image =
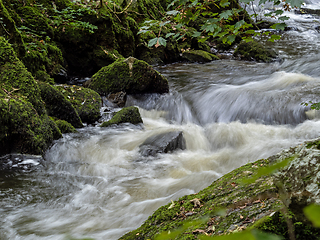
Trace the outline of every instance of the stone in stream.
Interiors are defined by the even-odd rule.
[[[239,58],[242,60],[252,61],[265,62],[270,62],[275,60],[277,56],[276,52],[271,49],[266,48],[265,46],[260,43],[255,41],[249,42],[241,41],[243,42],[239,43],[234,53],[234,56]]]
[[[219,60],[219,57],[211,53],[201,50],[190,50],[182,53],[182,57],[187,60],[191,62],[196,62],[201,63],[210,62],[214,60]]]
[[[122,91],[128,94],[153,93],[167,93],[169,90],[168,82],[167,79],[145,62],[134,58],[130,57],[126,59],[120,59],[113,63],[107,66],[102,68],[95,74],[91,78],[88,83],[88,87],[96,91],[101,95],[106,96],[112,93],[116,93]]]
[[[185,140],[181,131],[173,131],[175,132],[170,132],[158,134],[159,135],[152,136],[145,140],[143,144],[138,148],[140,148],[139,153],[140,151],[141,155],[146,157],[149,156],[154,156],[159,153],[165,153],[172,152],[178,149],[182,150],[186,149],[186,144]]]
[[[100,127],[108,127],[112,125],[115,125],[123,123],[127,123],[136,124],[143,123],[141,116],[137,107],[136,107],[130,106],[132,107],[126,107],[121,110],[114,115],[111,120],[108,121],[101,124]]]

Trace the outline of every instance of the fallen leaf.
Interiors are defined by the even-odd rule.
[[[189,201],[193,203],[195,208],[200,207],[201,206],[200,199],[196,198]]]

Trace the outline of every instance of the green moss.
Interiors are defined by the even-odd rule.
[[[242,41],[237,47],[234,53],[234,56],[240,57],[241,59],[246,60],[252,61],[252,60],[256,61],[265,62],[270,62],[276,58],[276,53],[272,50],[268,49],[260,43],[259,43],[255,41],[246,43],[247,42]]]
[[[73,133],[77,132],[77,131],[71,124],[64,120],[56,120],[55,122],[59,129],[60,129],[61,133]]]
[[[46,83],[38,82],[41,92],[41,96],[44,102],[49,116],[56,117],[56,118],[64,120],[72,124],[74,127],[79,128],[83,127],[81,120],[77,112],[70,102],[62,95],[62,93],[52,86]]]
[[[280,211],[277,211],[271,216],[266,217],[256,224],[255,225],[254,227],[263,231],[273,233],[282,236],[286,239],[290,239],[289,237],[287,223],[286,219]],[[303,240],[314,240],[319,239],[320,235],[320,229],[312,227],[312,226],[297,221],[292,213],[289,216],[293,224],[295,236],[296,236],[296,239]]]
[[[2,37],[0,37],[0,84],[4,90],[8,92],[12,92],[12,91],[16,94],[25,96],[27,99],[33,106],[40,115],[44,113],[44,107],[43,103],[41,99],[40,92],[37,84],[35,80],[22,63],[17,57],[13,49],[7,41]]]
[[[61,137],[61,134],[55,123],[50,120],[46,114],[39,115],[33,107],[31,103],[27,102],[23,97],[13,96],[9,96],[4,94],[0,94],[0,155],[13,152],[36,154],[43,154],[46,149],[50,146],[53,140]]]
[[[99,68],[99,69],[103,67],[111,64],[117,60],[119,59],[123,59],[124,58],[117,50],[113,49],[109,49],[105,48],[102,46],[97,46],[93,51],[94,58],[93,58]]]
[[[100,125],[100,127],[108,127],[115,124],[128,123],[136,124],[143,123],[138,109],[137,107],[127,107],[125,108],[124,108],[115,114],[112,119]]]
[[[214,60],[219,60],[219,58],[215,55],[202,50],[191,50],[183,52],[182,56],[186,59],[191,62],[200,62],[200,63],[213,61]]]
[[[96,92],[91,89],[86,88],[77,86],[61,85],[55,87],[71,102],[71,103],[78,113],[80,117],[83,122],[92,123],[96,122],[100,117],[100,109],[102,106],[102,101],[100,95]]]
[[[4,4],[2,0],[0,0],[0,21],[2,25],[1,24],[0,31],[0,36],[2,36],[6,37],[13,46],[12,46],[18,55],[19,56],[21,56],[25,54],[24,43],[21,36],[19,31],[17,30],[15,22],[10,15]]]
[[[110,93],[115,93],[123,91],[129,94],[138,93],[163,93],[168,92],[168,82],[161,74],[156,71],[149,65],[145,62],[134,58],[128,58],[124,60],[118,60],[112,64],[103,68],[97,73],[92,77],[89,87],[97,92],[102,95],[107,95]]]

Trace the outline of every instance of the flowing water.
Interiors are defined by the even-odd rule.
[[[273,45],[280,54],[282,61],[268,64],[230,60],[215,61],[207,64],[193,64],[179,63],[160,67],[157,69],[169,79],[170,93],[165,95],[130,96],[126,105],[138,105],[144,122],[143,126],[126,125],[103,129],[96,127],[87,127],[74,134],[67,134],[52,147],[46,154],[44,162],[31,159],[24,160],[20,165],[29,165],[18,171],[2,173],[0,177],[0,239],[69,239],[73,237],[90,237],[96,239],[117,239],[125,233],[138,227],[159,207],[186,194],[192,194],[208,186],[216,179],[226,173],[242,165],[276,153],[283,149],[320,136],[320,121],[315,112],[306,112],[310,109],[300,103],[311,101],[320,101],[320,51],[320,36],[316,28],[319,24],[319,17],[310,15],[297,15],[290,13],[291,19],[288,23],[294,29],[284,33],[282,40]],[[160,154],[155,157],[142,157],[139,153],[139,145],[149,137],[160,133],[181,130],[186,140],[186,149],[168,154]],[[309,1],[313,8],[319,7],[318,1]]]

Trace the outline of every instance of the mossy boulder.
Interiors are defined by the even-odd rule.
[[[0,37],[0,68],[1,72],[0,77],[0,83],[5,91],[10,92],[12,91],[17,92],[21,95],[25,96],[27,99],[33,106],[39,114],[44,113],[44,105],[41,99],[40,92],[37,84],[30,72],[28,72],[22,62],[17,58],[16,54],[13,49],[7,41],[2,37]]]
[[[114,115],[111,120],[108,121],[101,124],[100,127],[108,127],[115,124],[127,123],[136,124],[143,123],[142,119],[139,112],[138,108],[136,107],[130,106],[132,107],[126,107],[121,110]]]
[[[56,124],[61,132],[62,133],[74,133],[78,131],[71,125],[71,124],[64,120],[59,119],[55,121]]]
[[[0,0],[0,18],[2,22],[2,26],[0,29],[0,36],[3,36],[7,38],[11,44],[18,56],[23,56],[25,53],[25,49],[23,40],[20,33],[16,27],[15,21],[12,18],[9,12],[6,8],[6,4],[4,4],[2,0]]]
[[[58,119],[64,120],[72,124],[74,127],[79,128],[83,127],[83,125],[79,116],[77,112],[70,102],[63,95],[63,94],[54,87],[46,83],[39,82],[39,86],[41,91],[41,96],[45,104],[48,115],[54,117]]]
[[[111,93],[115,93],[123,91],[129,94],[150,93],[165,93],[169,91],[168,83],[167,79],[145,62],[134,58],[130,57],[124,60],[118,60],[112,64],[107,66],[103,68],[92,77],[90,83],[88,87],[96,91],[101,95],[107,95]]]
[[[72,85],[74,86],[66,85],[59,85],[55,87],[71,102],[71,103],[76,110],[80,117],[83,123],[84,122],[89,123],[93,123],[98,120],[101,116],[100,111],[101,106],[102,108],[102,100],[99,94],[91,89],[83,87]]]
[[[143,223],[141,227],[125,235],[119,239],[153,239],[160,233],[165,234],[177,230],[185,224],[195,220],[197,221],[179,232],[174,239],[195,239],[200,235],[221,235],[244,230],[257,229],[281,235],[289,240],[287,222],[281,213],[283,209],[287,211],[294,227],[297,239],[318,239],[320,235],[320,229],[312,227],[301,213],[305,205],[314,202],[319,202],[319,186],[318,181],[319,170],[320,138],[313,141],[309,141],[279,153],[266,159],[262,159],[253,163],[249,163],[227,174],[215,181],[208,187],[195,194],[185,196],[173,202],[161,207]],[[225,209],[224,215],[219,214],[220,209]],[[206,217],[205,221],[201,220]]]
[[[3,91],[0,94],[0,155],[14,152],[34,154],[43,154],[46,149],[51,145],[53,140],[63,137],[56,124],[45,114],[39,115],[31,103],[29,102],[22,96],[6,95]]]
[[[55,123],[49,118],[46,112],[37,83],[22,63],[17,57],[13,49],[7,41],[2,37],[0,37],[0,125],[0,155],[13,152],[36,154],[41,154],[49,147],[53,140],[61,137],[61,134]]]
[[[242,41],[237,47],[234,53],[234,56],[239,58],[243,60],[253,61],[264,62],[270,62],[275,60],[277,56],[276,52],[255,41],[248,42]]]
[[[215,55],[205,51],[201,50],[190,50],[182,53],[182,57],[187,60],[191,62],[197,62],[202,63],[209,62],[215,60],[220,60],[218,59],[220,58]]]

